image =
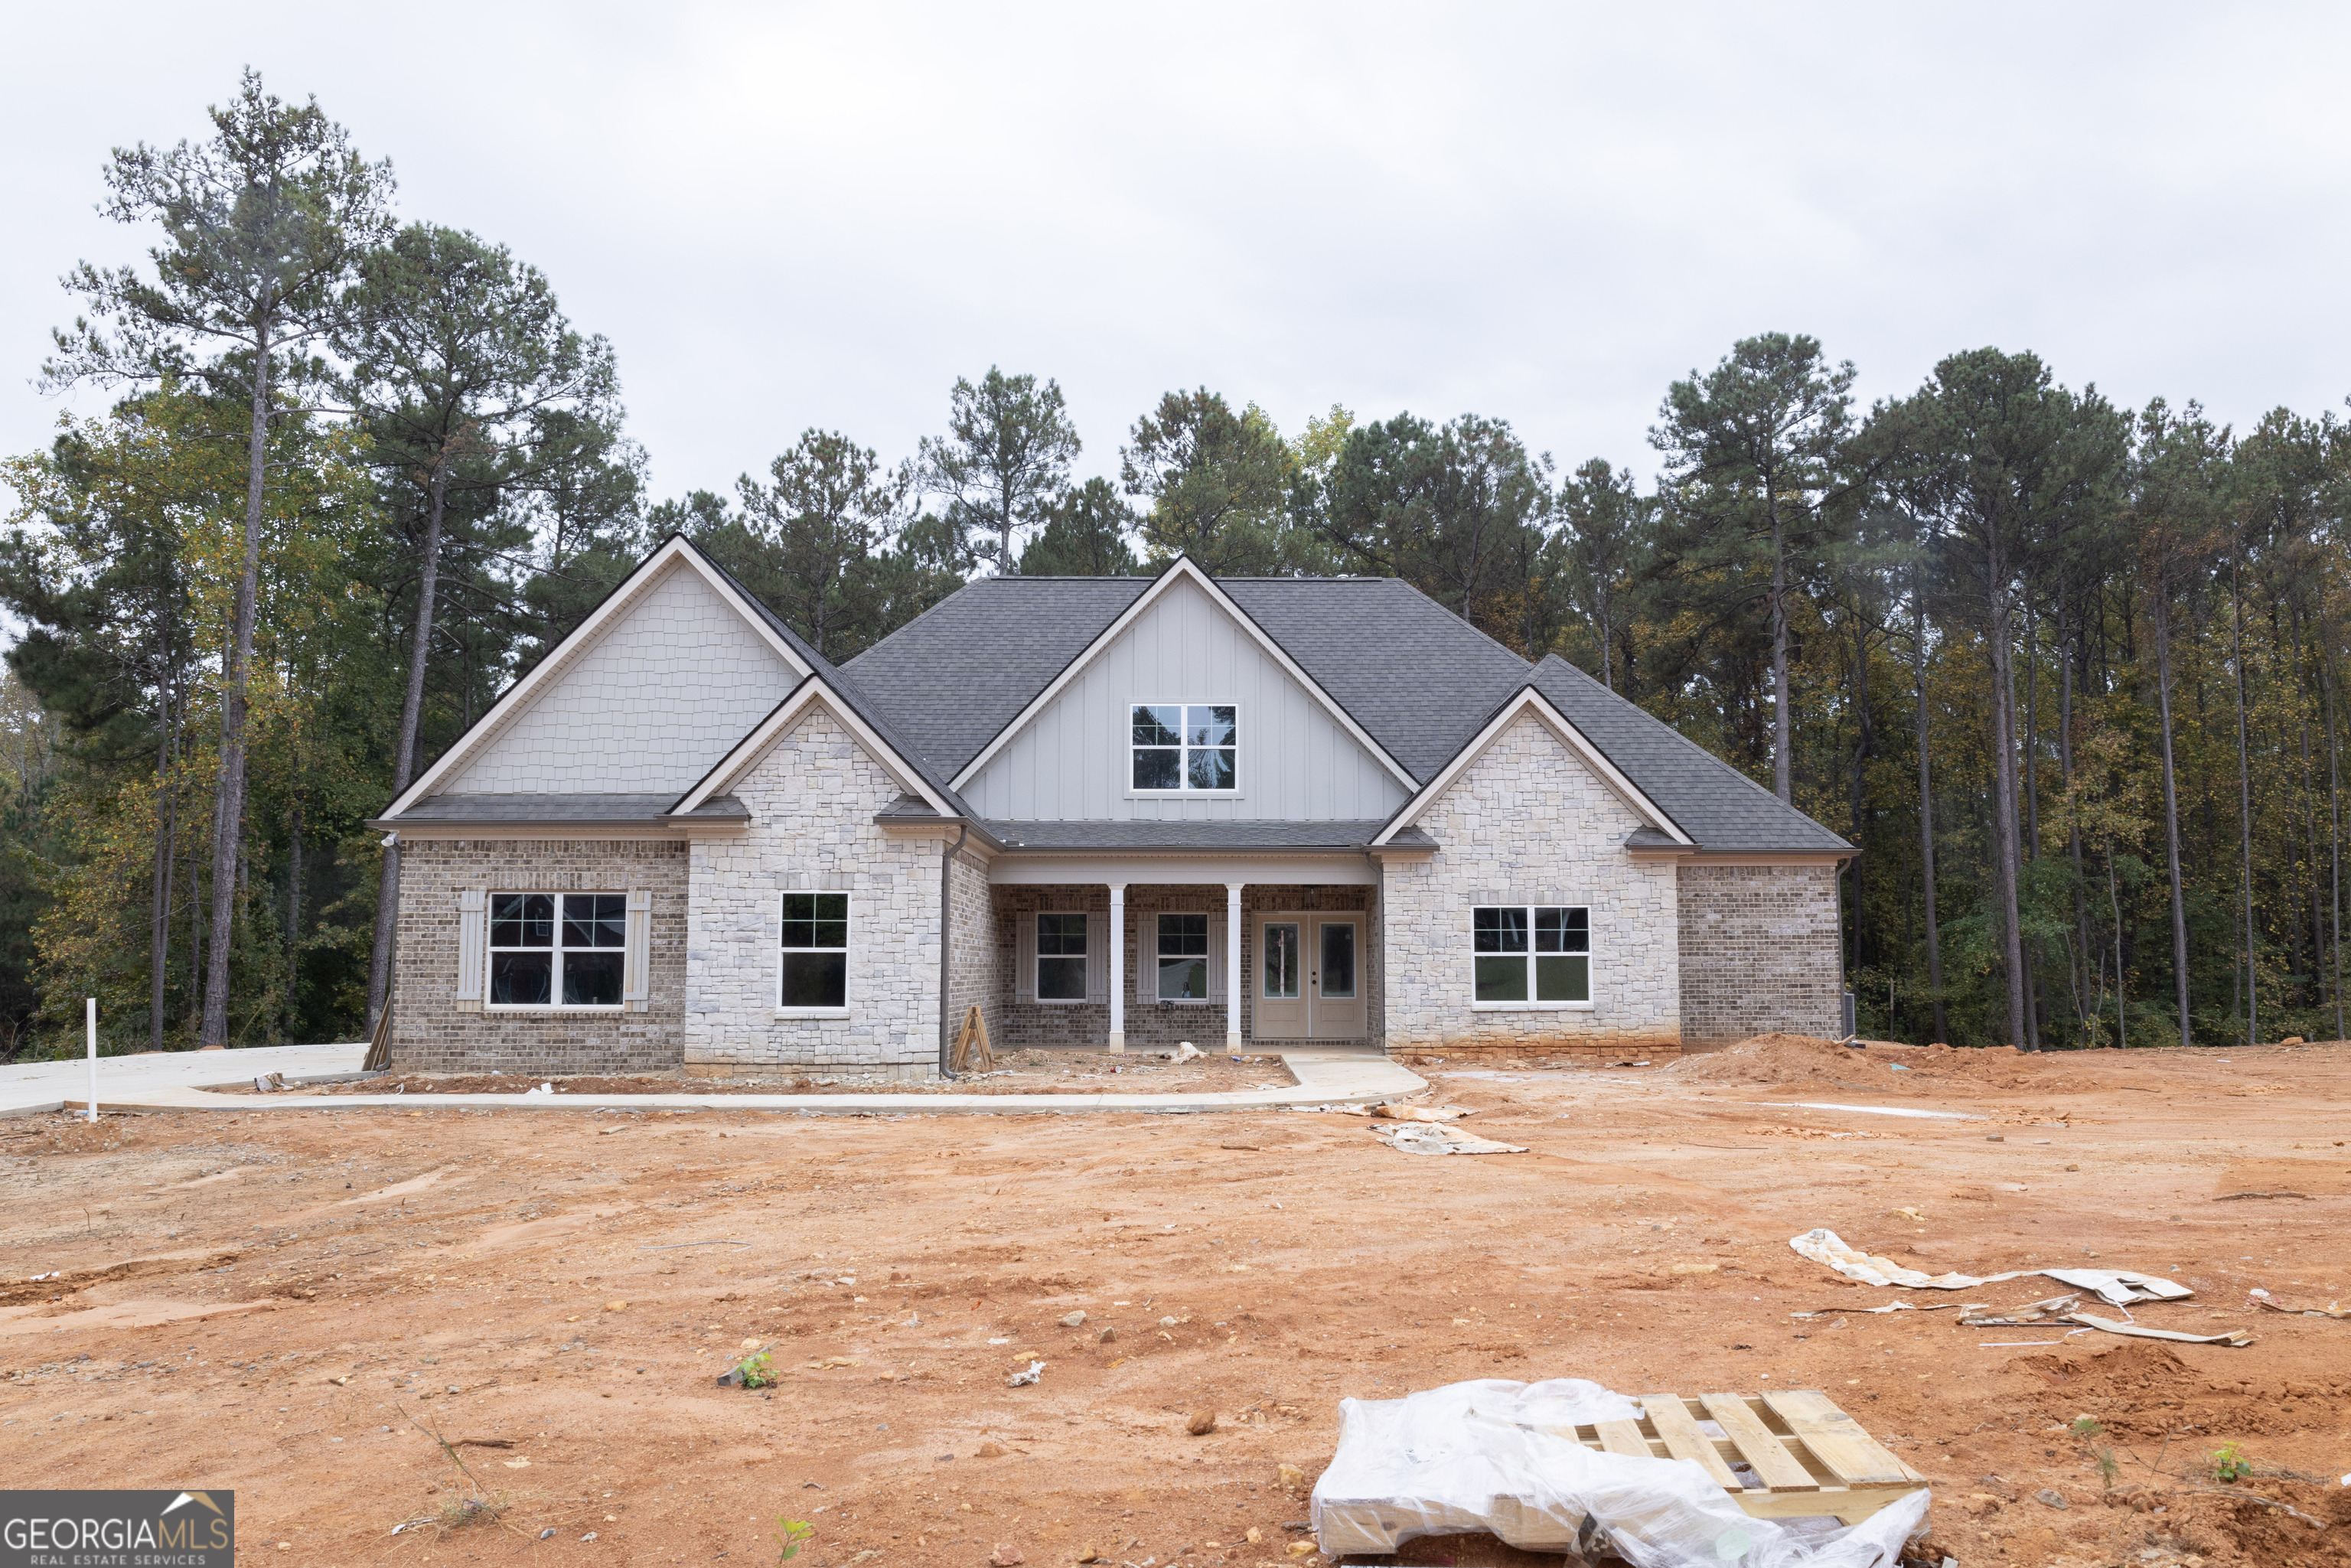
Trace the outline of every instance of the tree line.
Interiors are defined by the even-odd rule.
[[[352,1037],[387,1003],[398,855],[362,826],[667,535],[692,536],[831,660],[846,660],[980,573],[1118,575],[1152,571],[1181,551],[1217,575],[1376,574],[1401,577],[1524,657],[1557,652],[1858,845],[1841,880],[1845,962],[1865,1033],[2042,1048],[2343,1036],[2338,741],[2346,427],[2280,409],[2241,434],[2161,400],[2133,411],[2063,385],[2034,355],[1980,349],[1947,358],[1914,393],[1861,407],[1854,371],[1807,336],[1762,334],[1667,386],[1651,437],[1657,478],[1599,456],[1564,471],[1497,417],[1359,419],[1338,405],[1293,432],[1207,388],[1170,391],[1123,433],[1114,478],[1076,476],[1083,444],[1055,381],[994,369],[952,386],[942,432],[893,462],[840,431],[810,429],[730,490],[651,497],[608,341],[570,323],[546,276],[489,239],[393,214],[394,180],[314,103],[283,103],[249,72],[203,141],[117,151],[105,169],[105,212],[162,232],[144,266],[80,267],[66,281],[83,304],[41,371],[47,385],[110,387],[119,401],[4,467],[16,507],[0,549],[0,601],[18,624],[0,705],[0,1055],[64,1046],[81,996],[99,996],[110,1051]]]

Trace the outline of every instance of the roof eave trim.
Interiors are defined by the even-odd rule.
[[[1412,824],[1520,716],[1531,711],[1600,777],[1603,782],[1652,827],[1670,836],[1677,851],[1697,849],[1696,841],[1663,809],[1655,803],[1530,682],[1503,703],[1490,720],[1422,788],[1407,800],[1372,841],[1372,848],[1385,847],[1398,831]]]
[[[1256,643],[1311,696],[1409,792],[1419,783],[1366,729],[1202,569],[1186,554],[1179,554],[1137,599],[1071,659],[1055,677],[990,739],[988,743],[948,781],[958,793],[1008,745],[1177,580],[1191,580],[1247,631]]]
[[[689,564],[790,668],[805,678],[811,672],[807,663],[774,630],[726,576],[684,535],[673,533],[664,539],[526,674],[513,685],[381,813],[384,820],[393,819],[433,793],[484,747],[497,737],[572,664],[576,657],[601,638],[650,584],[681,560]]]
[[[824,678],[811,673],[805,677],[741,740],[670,809],[672,819],[688,816],[713,796],[726,793],[744,772],[813,704],[820,703],[835,720],[848,728],[860,746],[886,771],[904,792],[919,797],[943,818],[962,816],[897,749],[885,741]]]

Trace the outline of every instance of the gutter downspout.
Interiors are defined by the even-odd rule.
[[[951,983],[951,870],[968,835],[970,824],[967,821],[959,826],[958,839],[951,845],[943,845],[941,887],[941,947],[939,989],[940,1004],[938,1068],[941,1078],[952,1081],[956,1078],[950,1062],[954,1020],[950,1009]]]

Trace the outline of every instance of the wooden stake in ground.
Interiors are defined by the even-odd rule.
[[[968,1009],[950,1059],[952,1070],[960,1072],[967,1070],[976,1060],[979,1071],[994,1071],[996,1065],[982,1009],[979,1004],[974,1003]]]

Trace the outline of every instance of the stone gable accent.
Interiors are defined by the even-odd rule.
[[[1683,965],[1681,1017],[1684,1037],[1694,1044],[1720,1044],[1775,1031],[1835,1038],[1842,1029],[1843,963],[1836,870],[1834,865],[1683,865],[1678,872],[1678,929]]]
[[[674,841],[423,840],[403,841],[393,985],[392,1057],[395,1071],[512,1071],[539,1073],[674,1072],[680,1065],[685,980],[687,846]],[[504,1011],[456,1001],[461,890],[625,893],[634,887],[652,891],[647,1009]]]
[[[710,1076],[768,1074],[780,1069],[878,1071],[917,1078],[935,1071],[939,1040],[941,841],[886,834],[872,818],[901,793],[897,784],[829,713],[817,708],[783,736],[731,789],[750,811],[751,824],[743,834],[694,841],[689,857],[695,894],[686,936],[689,957],[683,1030],[686,1071]],[[850,894],[851,940],[845,1017],[778,1017],[781,894],[788,891],[841,891]]]
[[[1677,1053],[1682,1035],[1675,864],[1626,855],[1622,841],[1644,822],[1540,719],[1529,714],[1507,728],[1419,818],[1419,824],[1441,847],[1426,862],[1391,861],[1383,871],[1380,960],[1385,977],[1384,1043],[1390,1053],[1500,1054],[1638,1051],[1652,1058]],[[1591,909],[1593,1005],[1589,1009],[1473,1009],[1472,908],[1502,904],[1583,904]]]

